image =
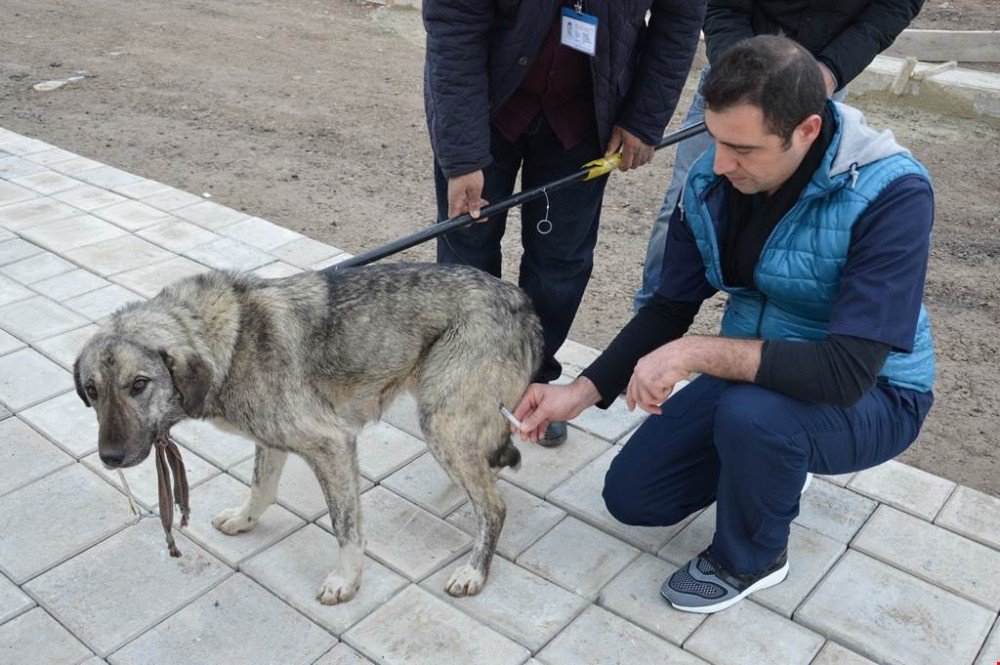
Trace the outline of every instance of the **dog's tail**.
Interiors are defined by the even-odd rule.
[[[489,467],[497,469],[504,467],[510,467],[516,470],[520,468],[521,454],[509,437],[500,448],[496,449],[489,459]]]

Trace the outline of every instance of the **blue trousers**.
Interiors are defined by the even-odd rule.
[[[807,473],[842,474],[872,467],[897,456],[916,439],[934,395],[878,384],[853,407],[840,407],[804,402],[752,384],[728,382],[711,376],[701,376],[663,404],[663,414],[648,417],[613,461],[606,476],[603,496],[609,512],[622,523],[644,526],[669,526],[716,501],[717,513],[713,552],[730,571],[742,574],[761,571],[787,548],[790,524],[798,514],[800,493]]]
[[[518,284],[530,296],[542,324],[544,347],[542,365],[534,381],[547,383],[559,377],[562,369],[554,355],[566,339],[591,275],[602,201],[607,176],[592,181],[576,183],[549,194],[522,205],[520,235],[524,251],[520,263]],[[568,151],[540,113],[530,127],[514,142],[509,141],[496,129],[492,128],[491,153],[494,161],[484,170],[483,198],[494,204],[511,195],[520,170],[521,188],[527,190],[578,171],[583,164],[603,154],[596,130]],[[438,238],[437,262],[470,265],[496,276],[501,277],[501,239],[505,233],[507,217],[506,212]],[[448,218],[447,181],[439,166],[435,163],[435,178],[439,219]],[[545,216],[552,224],[537,225]]]

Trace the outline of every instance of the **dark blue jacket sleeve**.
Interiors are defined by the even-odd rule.
[[[706,15],[704,28],[706,45],[706,53],[710,63],[714,63],[728,48],[742,39],[754,37],[751,21],[753,6],[753,0],[709,0]]]
[[[680,215],[681,208],[677,205],[669,221],[661,278],[657,293],[668,301],[701,302],[713,295],[717,291],[707,280],[705,263],[688,224]]]

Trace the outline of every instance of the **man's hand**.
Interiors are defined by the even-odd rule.
[[[514,416],[523,422],[519,433],[521,438],[535,443],[543,437],[550,420],[569,420],[580,414],[583,410],[599,401],[601,397],[593,383],[584,377],[580,377],[570,385],[531,384],[514,412]],[[513,426],[512,430],[517,431]]]
[[[836,91],[838,83],[836,78],[830,69],[822,63],[818,63],[821,72],[825,83],[826,91],[828,97],[832,95]]]
[[[642,140],[620,126],[614,125],[612,134],[606,150],[605,157],[621,150],[622,155],[619,169],[624,172],[644,165],[650,161],[654,153],[653,147],[642,142]]]
[[[460,176],[453,177],[448,180],[448,199],[449,209],[448,216],[451,218],[469,212],[473,218],[478,220],[480,209],[489,203],[481,198],[484,182],[483,170],[479,170]]]
[[[676,383],[687,378],[691,374],[692,370],[684,349],[686,345],[685,337],[660,347],[640,359],[636,365],[629,383],[626,396],[628,408],[631,412],[637,406],[651,414],[662,414],[660,406],[672,392]]]

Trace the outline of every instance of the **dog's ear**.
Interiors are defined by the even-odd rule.
[[[182,406],[188,417],[199,418],[203,413],[207,394],[212,384],[213,373],[212,369],[206,361],[195,353],[182,353],[177,351],[161,349],[159,353],[171,376],[174,386],[180,394]]]
[[[73,369],[74,381],[77,394],[87,407],[91,406],[90,402],[87,396],[82,384],[79,366],[80,362],[78,357],[74,363]]]

